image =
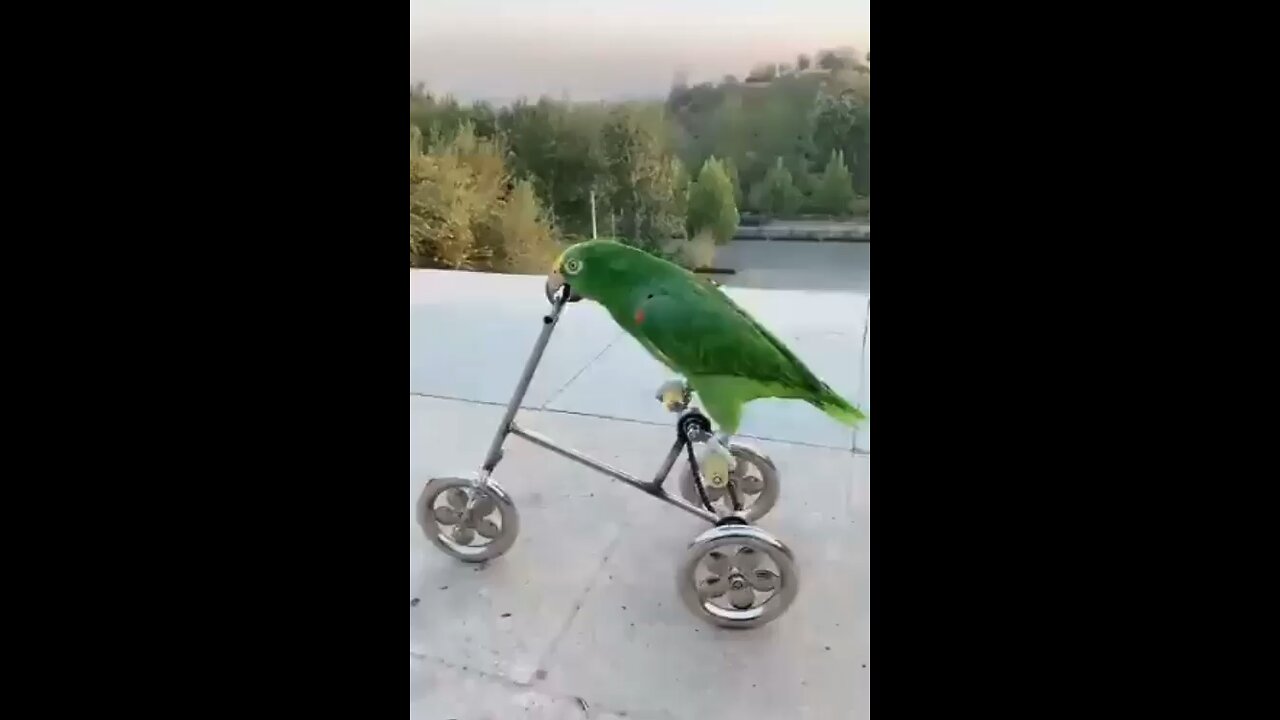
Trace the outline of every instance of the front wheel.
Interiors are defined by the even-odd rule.
[[[490,481],[483,485],[477,485],[470,480],[462,478],[432,478],[420,494],[417,506],[417,521],[424,534],[443,552],[463,562],[482,562],[501,556],[511,548],[519,532],[519,516],[513,501],[496,482]]]

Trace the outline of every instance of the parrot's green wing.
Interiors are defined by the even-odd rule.
[[[714,385],[716,390],[740,396],[740,403],[761,397],[805,399],[847,425],[863,419],[862,414],[819,379],[781,342],[718,289],[695,278],[685,283],[671,278],[655,284],[653,292],[637,306],[631,329],[636,338],[661,360],[690,379],[696,385],[701,377],[704,386]]]

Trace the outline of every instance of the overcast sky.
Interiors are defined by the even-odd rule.
[[[797,53],[844,45],[870,50],[870,0],[410,0],[410,82],[423,81],[436,93],[452,93],[464,99],[510,100],[520,96],[563,95],[582,100],[665,94],[676,71],[686,71],[693,82],[734,74],[741,78],[758,61],[792,61]]]

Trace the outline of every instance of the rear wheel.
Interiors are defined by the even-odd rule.
[[[763,453],[747,445],[731,442],[728,447],[736,462],[734,469],[730,471],[728,484],[719,488],[709,486],[705,488],[713,509],[721,517],[735,514],[734,497],[741,508],[740,515],[749,523],[753,523],[764,517],[776,505],[780,493],[779,474],[773,462]],[[686,464],[679,480],[679,492],[686,501],[698,507],[703,507],[696,485],[692,469]]]

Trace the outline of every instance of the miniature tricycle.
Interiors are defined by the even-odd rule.
[[[566,303],[576,301],[567,285],[548,299],[552,305],[479,472],[470,478],[440,477],[431,479],[420,494],[416,508],[417,522],[426,536],[442,551],[463,562],[483,562],[501,556],[513,546],[519,530],[519,515],[511,498],[491,477],[503,456],[503,443],[511,434],[609,476],[714,525],[691,542],[677,572],[677,589],[688,609],[703,620],[727,628],[753,628],[769,622],[784,614],[797,595],[800,580],[791,550],[768,533],[752,524],[770,511],[780,495],[778,471],[766,454],[733,440],[726,447],[734,460],[727,473],[705,477],[693,447],[712,439],[712,424],[702,412],[689,406],[692,394],[682,382],[673,398],[671,382],[659,389],[658,399],[678,417],[674,442],[655,478],[648,483],[517,425],[515,416]],[[663,486],[682,453],[689,463],[679,480],[679,497],[668,493]]]

